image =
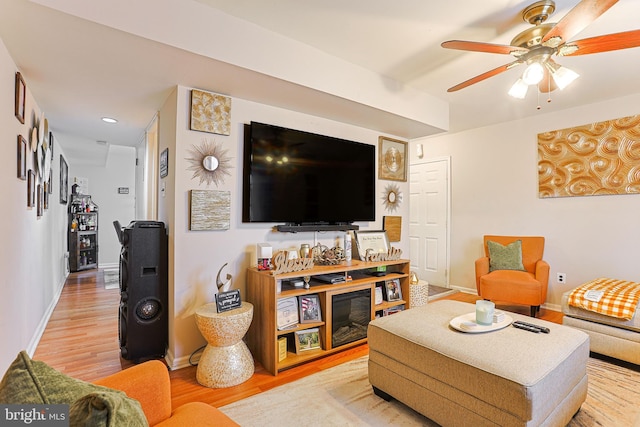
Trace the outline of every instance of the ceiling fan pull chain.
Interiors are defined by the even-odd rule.
[[[547,80],[548,84],[548,97],[547,102],[550,103],[551,103],[551,80],[552,78],[549,72],[547,70],[548,76]]]
[[[537,105],[536,109],[539,110],[541,109],[540,102],[540,91],[538,87],[537,89]]]

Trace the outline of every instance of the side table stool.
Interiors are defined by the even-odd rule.
[[[199,384],[212,388],[221,388],[233,386],[247,381],[254,374],[254,360],[248,348],[242,339],[248,330],[253,316],[253,304],[243,301],[241,307],[224,312],[218,313],[216,303],[209,303],[197,309],[195,315],[198,328],[208,343],[198,363],[196,378]]]

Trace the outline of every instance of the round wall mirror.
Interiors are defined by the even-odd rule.
[[[208,171],[213,171],[217,169],[219,165],[219,162],[217,158],[211,155],[210,155],[203,157],[203,167]]]
[[[389,191],[387,195],[387,199],[388,203],[393,204],[396,202],[397,195],[396,194],[394,191]]]

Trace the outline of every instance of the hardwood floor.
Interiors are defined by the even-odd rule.
[[[127,368],[133,363],[120,358],[118,334],[118,319],[119,289],[105,289],[103,270],[92,270],[87,272],[72,273],[68,278],[55,309],[34,354],[34,359],[41,360],[58,370],[75,378],[92,381]],[[172,402],[175,407],[191,401],[200,401],[219,407],[360,357],[368,354],[368,346],[365,344],[285,371],[274,377],[257,364],[254,375],[246,382],[237,386],[221,389],[212,389],[200,386],[196,380],[196,367],[190,367],[170,372],[172,392]],[[557,323],[562,323],[562,313],[544,309],[540,311],[539,318]],[[459,292],[444,298],[472,303],[479,297]],[[528,315],[529,307],[498,304],[497,308]]]

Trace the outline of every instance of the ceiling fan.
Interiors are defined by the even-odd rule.
[[[515,36],[509,45],[455,40],[443,42],[442,47],[450,49],[513,55],[516,60],[476,76],[448,89],[448,92],[454,92],[499,74],[521,64],[527,65],[522,75],[509,91],[509,95],[519,98],[524,98],[529,86],[537,85],[540,92],[550,92],[558,88],[563,89],[579,75],[553,61],[552,56],[574,56],[604,52],[640,46],[640,30],[635,30],[599,36],[573,41],[568,41],[615,4],[619,0],[582,0],[557,23],[544,23],[555,10],[555,2],[551,0],[536,1],[521,12],[524,21],[534,25]]]

